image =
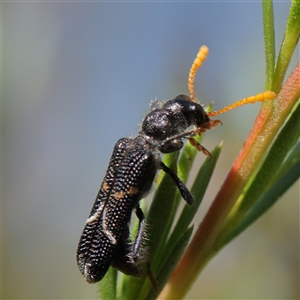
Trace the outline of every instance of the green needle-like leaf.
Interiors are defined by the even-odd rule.
[[[294,163],[288,170],[287,168],[280,178],[274,182],[272,186],[260,197],[255,205],[250,209],[242,220],[238,225],[226,238],[224,244],[229,242],[242,232],[255,221],[271,207],[300,177],[300,157],[298,161],[295,165]]]
[[[104,277],[98,284],[98,299],[105,300],[111,300],[116,299],[116,295],[117,277],[117,270],[114,268],[110,267],[108,271]]]
[[[192,226],[188,228],[187,228],[183,234],[178,238],[176,243],[169,249],[169,251],[168,255],[166,255],[164,260],[161,265],[160,269],[157,276],[158,286],[159,293],[164,286],[173,271],[181,257],[190,239],[191,235],[193,231],[193,226]],[[152,288],[147,296],[148,297],[140,297],[143,299],[155,299],[158,294]]]
[[[183,210],[170,237],[166,246],[166,250],[170,248],[182,234],[190,224],[200,205],[212,175],[220,154],[222,147],[222,143],[214,149],[211,153],[213,158],[207,158],[201,167],[195,179],[194,183],[192,187],[191,192],[195,199],[195,203],[190,206],[186,205]]]
[[[273,5],[273,1],[271,0],[264,0],[263,2],[262,0],[263,16],[264,41],[265,47],[266,70],[266,77],[265,90],[271,90],[274,70],[275,58],[275,41],[274,26]]]
[[[150,208],[147,217],[149,224],[155,224],[148,229],[149,244],[150,252],[151,257],[155,257],[157,252],[161,247],[161,243],[163,243],[168,233],[164,231],[169,226],[170,219],[174,209],[175,199],[177,188],[173,180],[168,174],[164,174],[163,178],[155,194]],[[177,157],[178,153],[175,159],[174,155],[167,155],[172,158],[172,163],[168,166],[172,169],[176,171]],[[156,269],[156,262],[157,258],[156,257],[153,263],[153,268]]]
[[[284,36],[280,51],[278,57],[276,65],[273,83],[272,89],[276,94],[280,91],[283,80],[291,58],[294,51],[297,43],[299,39],[300,31],[300,0],[292,0],[291,3],[291,7],[290,9]]]

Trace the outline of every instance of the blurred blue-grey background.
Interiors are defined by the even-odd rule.
[[[200,46],[206,44],[210,49],[210,55],[196,77],[196,96],[205,104],[213,102],[216,110],[246,96],[261,92],[264,88],[264,54],[261,6],[260,2],[104,2],[2,2],[2,226],[2,297],[10,299],[96,299],[96,286],[87,284],[77,268],[75,254],[78,240],[105,172],[114,144],[118,138],[135,135],[152,99],[166,100],[182,93],[188,94],[187,81],[189,69]],[[231,298],[298,299],[299,267],[299,186],[294,186],[279,203],[253,226],[224,250],[209,264],[187,297],[192,299]],[[260,104],[240,108],[221,116],[223,124],[206,135],[203,144],[209,150],[224,139],[224,149],[204,202],[195,220],[197,226],[219,188],[253,123]],[[274,3],[277,52],[281,42],[290,3],[286,1]],[[290,65],[294,66],[299,58],[299,46]],[[199,165],[204,156],[199,153]]]

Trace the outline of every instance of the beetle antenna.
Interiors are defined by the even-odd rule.
[[[272,100],[276,98],[276,94],[273,92],[268,90],[268,91],[263,92],[256,95],[245,98],[242,99],[220,110],[214,111],[207,113],[208,116],[215,116],[236,108],[243,105],[248,104],[252,104],[258,102],[262,102],[268,100]],[[189,73],[188,84],[190,95],[191,100],[195,102],[195,95],[194,86],[195,78],[197,71],[202,65],[208,56],[209,50],[207,46],[203,45],[204,46],[201,46],[195,59],[192,65]]]
[[[191,100],[195,102],[195,95],[194,86],[195,78],[197,71],[201,66],[206,59],[209,52],[209,51],[208,47],[204,45],[205,46],[201,46],[197,55],[192,65],[189,73],[188,84],[190,95]]]
[[[220,110],[209,112],[207,114],[209,117],[218,115],[246,104],[252,104],[258,102],[262,102],[266,100],[272,100],[276,98],[276,94],[273,92],[268,90],[268,91],[263,92],[256,95],[245,98],[242,99]]]

